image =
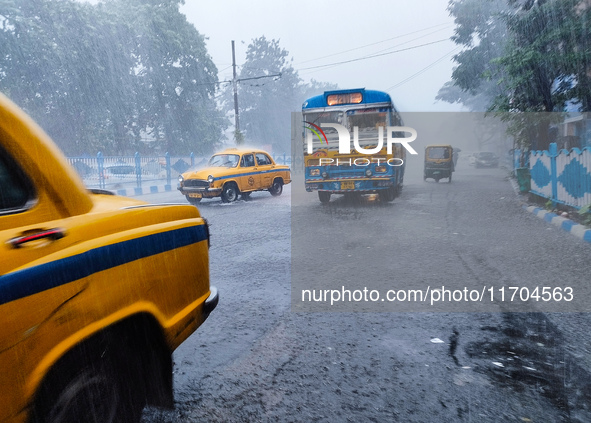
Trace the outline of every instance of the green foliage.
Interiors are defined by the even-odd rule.
[[[206,51],[204,39],[178,10],[182,0],[155,1],[137,0],[106,0],[95,5],[69,0],[40,1],[36,0],[3,0],[0,4],[0,37],[3,46],[0,58],[0,89],[31,114],[68,154],[92,153],[100,149],[106,154],[157,151],[206,153],[215,148],[227,124],[213,98],[217,81],[217,71]]]
[[[554,203],[551,198],[548,198],[546,202],[545,201],[545,206],[546,210],[550,210],[549,211],[553,210],[554,206]]]
[[[454,61],[459,64],[453,70],[451,83],[446,83],[439,92],[437,98],[452,103],[462,103],[473,111],[484,111],[488,110],[493,100],[504,91],[504,86],[498,78],[493,78],[493,75],[499,75],[502,71],[494,60],[503,54],[507,29],[500,16],[506,5],[504,0],[450,0],[448,9],[456,24],[455,32],[452,40],[464,49],[454,57]]]
[[[453,84],[447,84],[440,91],[438,98],[448,101],[474,105],[474,98],[485,98],[488,104],[487,109],[501,114],[502,119],[508,122],[510,134],[515,136],[520,146],[546,149],[551,141],[550,127],[554,123],[545,117],[525,118],[518,116],[520,112],[542,113],[564,111],[567,102],[577,102],[581,111],[591,111],[591,7],[587,0],[451,0],[448,8],[456,23],[454,41],[465,49],[453,58],[458,65],[453,72]]]
[[[582,219],[582,223],[587,226],[591,226],[591,204],[589,204],[579,209],[578,213]]]

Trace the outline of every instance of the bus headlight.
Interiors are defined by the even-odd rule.
[[[366,169],[365,171],[365,175],[368,177],[372,176],[372,173],[371,169]]]
[[[325,171],[326,172],[322,172],[322,177],[325,179],[329,178],[328,177],[328,173]]]

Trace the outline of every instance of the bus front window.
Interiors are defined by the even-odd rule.
[[[352,111],[349,111],[347,116],[349,129],[352,130],[356,125],[360,131],[376,131],[380,127],[384,127],[388,126],[388,116],[386,112],[381,112],[361,110],[356,110]]]
[[[324,112],[308,113],[304,114],[304,121],[318,125],[322,123],[330,123],[343,124],[343,113],[334,111],[332,112]]]

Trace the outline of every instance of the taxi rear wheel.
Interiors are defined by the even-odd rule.
[[[270,189],[269,187],[269,192],[274,196],[279,196],[282,194],[283,188],[283,184],[281,181],[281,180],[276,179],[273,183],[271,187]]]
[[[237,200],[239,193],[238,187],[237,187],[235,183],[230,182],[225,184],[221,194],[221,198],[224,203],[229,203]]]

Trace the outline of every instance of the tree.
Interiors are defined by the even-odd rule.
[[[217,108],[213,97],[217,80],[217,71],[205,49],[204,39],[177,9],[183,0],[107,0],[96,5],[69,0],[1,0],[0,8],[0,89],[29,112],[68,154],[89,153],[99,149],[108,154],[156,149],[173,153],[187,152],[206,153],[215,148],[227,123]]]
[[[154,139],[160,150],[172,152],[194,151],[201,154],[208,153],[217,147],[221,136],[221,131],[227,127],[227,122],[216,106],[214,99],[217,82],[217,70],[206,50],[204,38],[178,9],[182,0],[155,1],[135,0],[110,0],[119,7],[120,14],[137,29],[135,36],[136,42],[131,53],[135,60],[133,70],[138,82],[138,104],[145,105],[137,110],[138,126],[135,132],[136,136],[142,131]]]
[[[528,146],[532,142],[536,148],[545,149],[552,140],[551,126],[560,120],[560,116],[540,115],[525,118],[517,113],[562,112],[568,102],[579,103],[581,111],[586,111],[591,104],[591,82],[589,76],[591,53],[589,47],[589,9],[585,0],[486,0],[451,0],[449,12],[456,17],[457,26],[454,40],[466,49],[453,58],[458,64],[452,76],[454,85],[460,88],[464,93],[459,93],[446,84],[439,94],[439,98],[449,101],[469,101],[471,96],[479,96],[487,99],[489,111],[497,112],[504,120],[510,122],[509,131]]]
[[[505,48],[507,29],[501,15],[507,6],[504,0],[450,0],[448,10],[454,18],[456,26],[452,40],[464,49],[453,58],[457,65],[452,72],[452,81],[445,84],[438,93],[437,98],[452,103],[461,103],[473,111],[486,111],[497,96],[501,94],[504,90],[502,67],[494,61],[503,54]]]

